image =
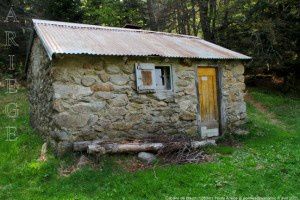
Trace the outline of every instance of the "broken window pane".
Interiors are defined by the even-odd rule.
[[[170,71],[170,67],[168,66],[157,66],[159,67],[155,67],[155,76],[157,89],[168,90],[172,89],[171,88],[171,84]]]

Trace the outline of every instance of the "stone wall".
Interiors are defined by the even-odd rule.
[[[239,61],[197,61],[183,62],[179,59],[150,58],[132,57],[127,58],[121,57],[72,55],[58,56],[50,62],[39,40],[35,39],[31,55],[31,63],[28,73],[29,86],[30,90],[29,96],[31,108],[31,124],[39,131],[49,138],[52,143],[59,152],[69,150],[72,146],[72,142],[76,141],[102,139],[107,140],[114,140],[131,139],[163,134],[176,134],[197,135],[199,123],[197,90],[196,85],[197,66],[218,66],[221,95],[220,99],[223,131],[236,132],[239,126],[245,122],[246,116],[246,106],[244,100],[244,91],[245,87],[243,73],[245,68]],[[146,63],[153,63],[158,66],[170,65],[172,70],[173,90],[144,94],[137,93],[136,88],[134,67],[137,62]]]
[[[53,108],[55,111],[53,117],[55,128],[55,135],[62,140],[75,141],[99,139],[112,140],[119,140],[125,138],[140,138],[155,134],[174,134],[179,133],[193,135],[197,135],[197,124],[196,119],[197,99],[193,67],[181,65],[177,59],[165,61],[165,59],[155,59],[147,60],[143,58],[130,58],[126,61],[121,57],[104,57],[78,56],[65,56],[53,62],[54,92]],[[136,62],[150,62],[159,65],[171,65],[173,82],[173,91],[163,91],[145,94],[138,94],[136,90],[134,67]]]
[[[39,131],[43,136],[48,137],[51,130],[52,122],[51,124],[52,118],[52,105],[51,103],[54,92],[53,91],[52,82],[51,67],[51,63],[39,39],[37,37],[34,41],[31,51],[30,60],[30,65],[28,69],[27,78],[29,91],[30,113],[30,122],[33,127]]]
[[[244,71],[244,67],[242,63],[238,62],[230,61],[232,62],[224,62],[222,69],[222,91],[221,89],[223,108],[224,106],[223,117],[225,126],[224,128],[229,132],[235,133],[239,133],[241,125],[246,122],[246,104],[244,100],[245,91],[244,74],[243,76]]]

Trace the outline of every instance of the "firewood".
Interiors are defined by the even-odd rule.
[[[198,141],[193,141],[191,142],[191,146],[194,150],[195,149],[205,146],[212,145],[216,145],[216,144],[215,140],[211,139],[206,139],[208,140]]]
[[[91,154],[100,154],[127,153],[148,152],[156,152],[163,149],[165,147],[171,143],[164,143],[166,144],[160,143],[127,143],[123,144],[115,143],[104,144],[94,143],[89,143],[91,144],[87,144],[87,152]],[[206,140],[202,141],[182,142],[178,142],[172,143],[172,146],[179,149],[185,146],[192,149],[196,149],[209,145],[216,145],[215,140]]]
[[[94,140],[92,141],[82,141],[74,142],[73,147],[73,151],[87,151],[88,147],[88,145],[95,144],[99,144],[104,141],[100,140]]]
[[[97,153],[102,154],[111,153],[109,154],[116,153],[122,153],[127,152],[125,153],[134,152],[151,151],[156,152],[160,149],[161,149],[165,146],[161,143],[132,143],[124,144],[113,143],[109,144],[92,144],[88,145],[88,153],[92,154]]]

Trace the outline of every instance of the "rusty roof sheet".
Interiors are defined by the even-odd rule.
[[[204,40],[198,37],[192,36],[161,32],[132,29],[108,27],[83,24],[52,21],[33,19],[34,27],[46,50],[51,60],[54,54],[78,54],[101,55],[132,56],[155,56],[181,58],[219,59],[251,59],[250,57],[230,50]]]

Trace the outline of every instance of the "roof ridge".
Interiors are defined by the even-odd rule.
[[[175,33],[171,33],[159,31],[155,31],[140,29],[133,29],[117,27],[113,27],[96,25],[80,23],[65,22],[59,21],[46,20],[38,19],[32,19],[33,23],[36,24],[34,23],[49,25],[67,27],[81,28],[94,29],[98,29],[115,31],[134,32],[140,33],[139,32],[145,33],[158,34],[159,34],[171,36],[187,38],[191,38],[200,40],[204,40],[201,38],[196,36],[180,34]]]

